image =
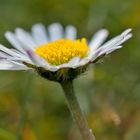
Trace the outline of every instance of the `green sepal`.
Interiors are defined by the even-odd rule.
[[[70,80],[72,80],[76,78],[81,74],[85,72],[87,69],[88,65],[84,65],[86,66],[79,67],[74,69],[75,68],[64,68],[60,69],[57,71],[53,72],[45,69],[46,68],[41,67],[37,67],[36,70],[37,72],[40,76],[52,81],[63,82]]]

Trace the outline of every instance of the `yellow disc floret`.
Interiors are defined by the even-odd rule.
[[[65,63],[66,63],[72,58],[76,56],[80,56],[78,57],[82,58],[86,56],[88,51],[88,47],[86,41],[86,39],[82,38],[84,39],[78,40],[73,41],[69,39],[62,39],[42,45],[40,47],[36,48],[35,53],[42,57],[46,60],[47,60],[48,63],[55,65],[59,65]]]

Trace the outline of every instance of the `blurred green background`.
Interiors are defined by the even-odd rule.
[[[110,31],[110,35],[108,39],[118,34],[128,27],[133,28],[133,38],[128,41],[124,44],[125,47],[115,52],[101,61],[79,78],[75,80],[75,87],[78,98],[83,110],[85,113],[89,123],[95,134],[97,140],[136,140],[140,139],[140,15],[140,0],[79,0],[0,0],[0,42],[10,47],[11,47],[4,37],[4,32],[8,30],[13,30],[17,27],[22,27],[29,30],[34,23],[42,22],[46,26],[54,22],[60,22],[64,26],[71,24],[77,27],[79,37],[85,36],[89,39],[99,28],[106,28]],[[73,122],[67,107],[65,103],[63,93],[59,84],[45,80],[33,72],[28,72],[0,71],[0,140],[18,140],[20,135],[22,140],[80,140],[81,138],[79,132]]]

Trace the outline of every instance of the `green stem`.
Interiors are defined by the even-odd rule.
[[[66,82],[62,82],[61,85],[64,91],[66,100],[70,111],[73,118],[73,119],[77,125],[80,131],[81,135],[82,135],[84,140],[95,140],[95,138],[93,134],[92,133],[91,129],[89,129],[87,122],[82,112],[79,104],[75,95],[73,85],[73,81],[64,81]]]

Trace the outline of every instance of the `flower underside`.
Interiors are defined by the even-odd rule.
[[[53,65],[58,65],[66,63],[74,57],[79,56],[81,58],[83,58],[87,56],[88,48],[88,44],[87,46],[86,39],[84,38],[80,39],[82,40],[77,40],[73,41],[69,39],[62,39],[52,42],[48,42],[50,43],[44,44],[42,45],[37,48],[36,47],[35,53],[42,57],[43,58],[49,63]]]

